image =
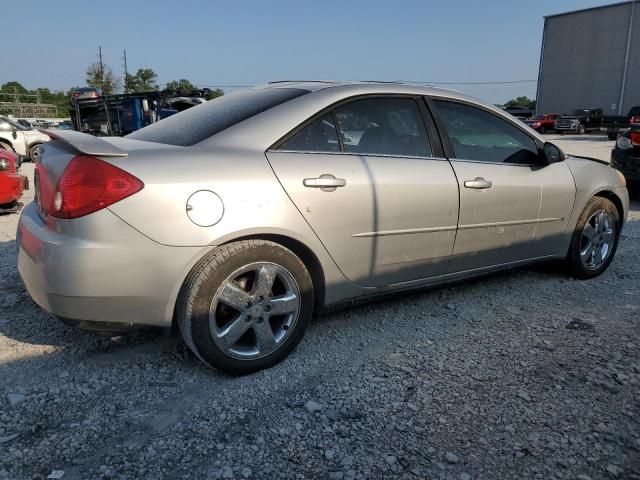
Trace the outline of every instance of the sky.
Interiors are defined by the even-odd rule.
[[[3,4],[3,60],[0,66],[0,84],[16,79],[28,88],[46,87],[54,91],[84,85],[86,67],[97,59],[98,46],[102,46],[104,62],[119,76],[123,75],[122,54],[126,48],[129,71],[151,67],[157,72],[159,84],[185,77],[198,86],[222,86],[227,93],[235,85],[253,85],[282,79],[397,80],[424,82],[449,82],[448,88],[460,90],[492,103],[501,103],[520,95],[535,97],[544,16],[617,2],[613,0],[509,0],[387,1],[367,0],[307,2],[303,0],[236,1],[176,0],[91,2],[71,0],[53,2],[22,0]],[[521,82],[508,84],[468,85],[474,82]]]

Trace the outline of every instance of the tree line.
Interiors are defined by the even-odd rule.
[[[153,91],[159,91],[160,87],[157,82],[157,74],[152,68],[142,68],[131,74],[127,74],[123,80],[115,76],[112,70],[105,65],[103,74],[98,63],[92,63],[86,70],[85,86],[100,88],[104,95],[109,95],[119,93],[137,93]],[[67,112],[71,95],[80,86],[75,86],[66,90],[51,91],[50,89],[41,87],[30,90],[17,81],[10,81],[0,85],[0,102],[38,103],[55,105],[59,108],[59,112]],[[172,93],[191,92],[199,88],[187,79],[171,80],[165,85],[165,89]],[[224,92],[220,89],[213,89],[204,91],[204,97],[208,100],[224,95]]]
[[[123,81],[116,76],[111,68],[103,64],[102,69],[99,63],[95,62],[87,67],[86,76],[86,82],[87,86],[98,88],[106,95],[122,92],[125,93],[139,93],[160,90],[157,80],[157,74],[152,68],[141,68],[132,74],[127,73]],[[198,87],[185,78],[178,80],[172,80],[165,85],[165,89],[171,92],[177,93],[198,90]],[[208,100],[224,95],[224,92],[220,89],[213,89],[205,92],[204,97]]]

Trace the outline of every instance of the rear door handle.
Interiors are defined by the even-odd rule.
[[[335,190],[339,187],[344,187],[346,184],[346,180],[338,178],[330,174],[323,174],[316,178],[307,178],[303,180],[303,186],[311,188],[320,188],[324,191],[330,192]]]
[[[468,180],[464,181],[464,187],[472,189],[487,189],[492,187],[492,182],[485,179],[481,177],[477,177],[473,180]]]

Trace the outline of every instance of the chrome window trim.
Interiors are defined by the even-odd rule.
[[[344,156],[367,157],[395,158],[427,160],[449,161],[445,158],[438,157],[399,155],[380,154],[366,153],[344,152],[318,151],[305,151],[291,150],[275,149],[271,148],[266,151],[266,153],[285,153],[290,154],[292,153],[308,155],[318,154],[327,155],[340,155]]]

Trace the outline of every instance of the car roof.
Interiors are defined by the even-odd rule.
[[[312,92],[328,89],[337,90],[343,89],[353,95],[364,94],[390,93],[441,96],[463,99],[478,102],[475,98],[468,96],[457,90],[442,88],[420,83],[397,81],[385,81],[363,80],[351,81],[329,80],[283,80],[279,81],[275,81],[253,87],[252,88],[259,89],[282,88],[294,88],[306,90]]]

